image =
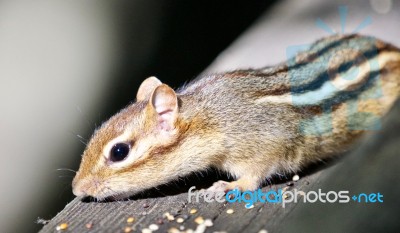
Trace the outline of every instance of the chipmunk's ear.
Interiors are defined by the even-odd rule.
[[[156,88],[152,94],[149,104],[155,111],[160,129],[167,131],[174,129],[175,120],[176,120],[178,112],[178,102],[176,94],[174,90],[166,84],[162,84]]]
[[[141,84],[139,88],[137,93],[136,100],[139,101],[148,100],[155,89],[163,83],[158,79],[156,77],[152,76],[144,80]]]

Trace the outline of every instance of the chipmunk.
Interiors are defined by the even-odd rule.
[[[95,131],[83,155],[80,167],[72,183],[75,196],[90,196],[100,199],[110,197],[122,199],[156,186],[175,180],[191,173],[214,167],[226,172],[236,178],[233,182],[218,181],[210,189],[224,189],[256,190],[269,176],[278,173],[296,172],[309,164],[335,155],[348,149],[350,145],[366,131],[378,130],[381,117],[390,109],[400,92],[400,49],[372,37],[356,35],[336,35],[316,41],[307,51],[301,52],[283,64],[259,69],[238,70],[230,72],[208,75],[196,79],[176,91],[153,76],[144,80],[137,93],[136,101],[120,111]]]

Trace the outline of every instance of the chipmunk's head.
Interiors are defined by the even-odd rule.
[[[173,165],[166,162],[170,151],[176,146],[179,138],[178,99],[173,89],[162,83],[155,77],[150,77],[141,84],[137,94],[137,101],[121,111],[106,122],[94,133],[84,152],[79,170],[72,183],[73,193],[77,196],[91,196],[100,199],[108,197],[113,197],[117,199],[124,198],[143,190],[165,182],[172,168],[168,167]]]

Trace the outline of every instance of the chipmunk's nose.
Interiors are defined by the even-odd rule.
[[[73,188],[73,194],[78,197],[84,197],[88,196],[84,190],[77,188]]]
[[[74,195],[78,197],[83,197],[87,196],[87,193],[86,193],[84,185],[82,183],[84,182],[79,181],[75,179],[74,179],[72,183],[72,190]]]
[[[84,197],[89,196],[96,197],[97,194],[100,187],[101,189],[101,184],[100,180],[92,177],[86,177],[84,178],[78,179],[74,179],[72,183],[73,194],[78,197]]]

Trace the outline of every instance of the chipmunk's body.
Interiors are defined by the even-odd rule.
[[[326,158],[347,149],[349,144],[366,130],[377,130],[382,116],[387,112],[400,93],[400,53],[398,49],[373,38],[353,35],[330,37],[317,42],[307,51],[299,54],[287,63],[274,67],[256,70],[242,70],[208,76],[193,81],[176,92],[155,78],[150,78],[143,82],[137,94],[137,102],[127,107],[108,121],[94,134],[84,154],[81,166],[73,182],[74,193],[79,196],[89,195],[99,198],[111,197],[122,198],[173,180],[193,172],[204,170],[212,166],[232,174],[238,180],[230,183],[224,183],[224,189],[240,188],[254,190],[268,177],[276,173],[295,172],[311,162]]]

